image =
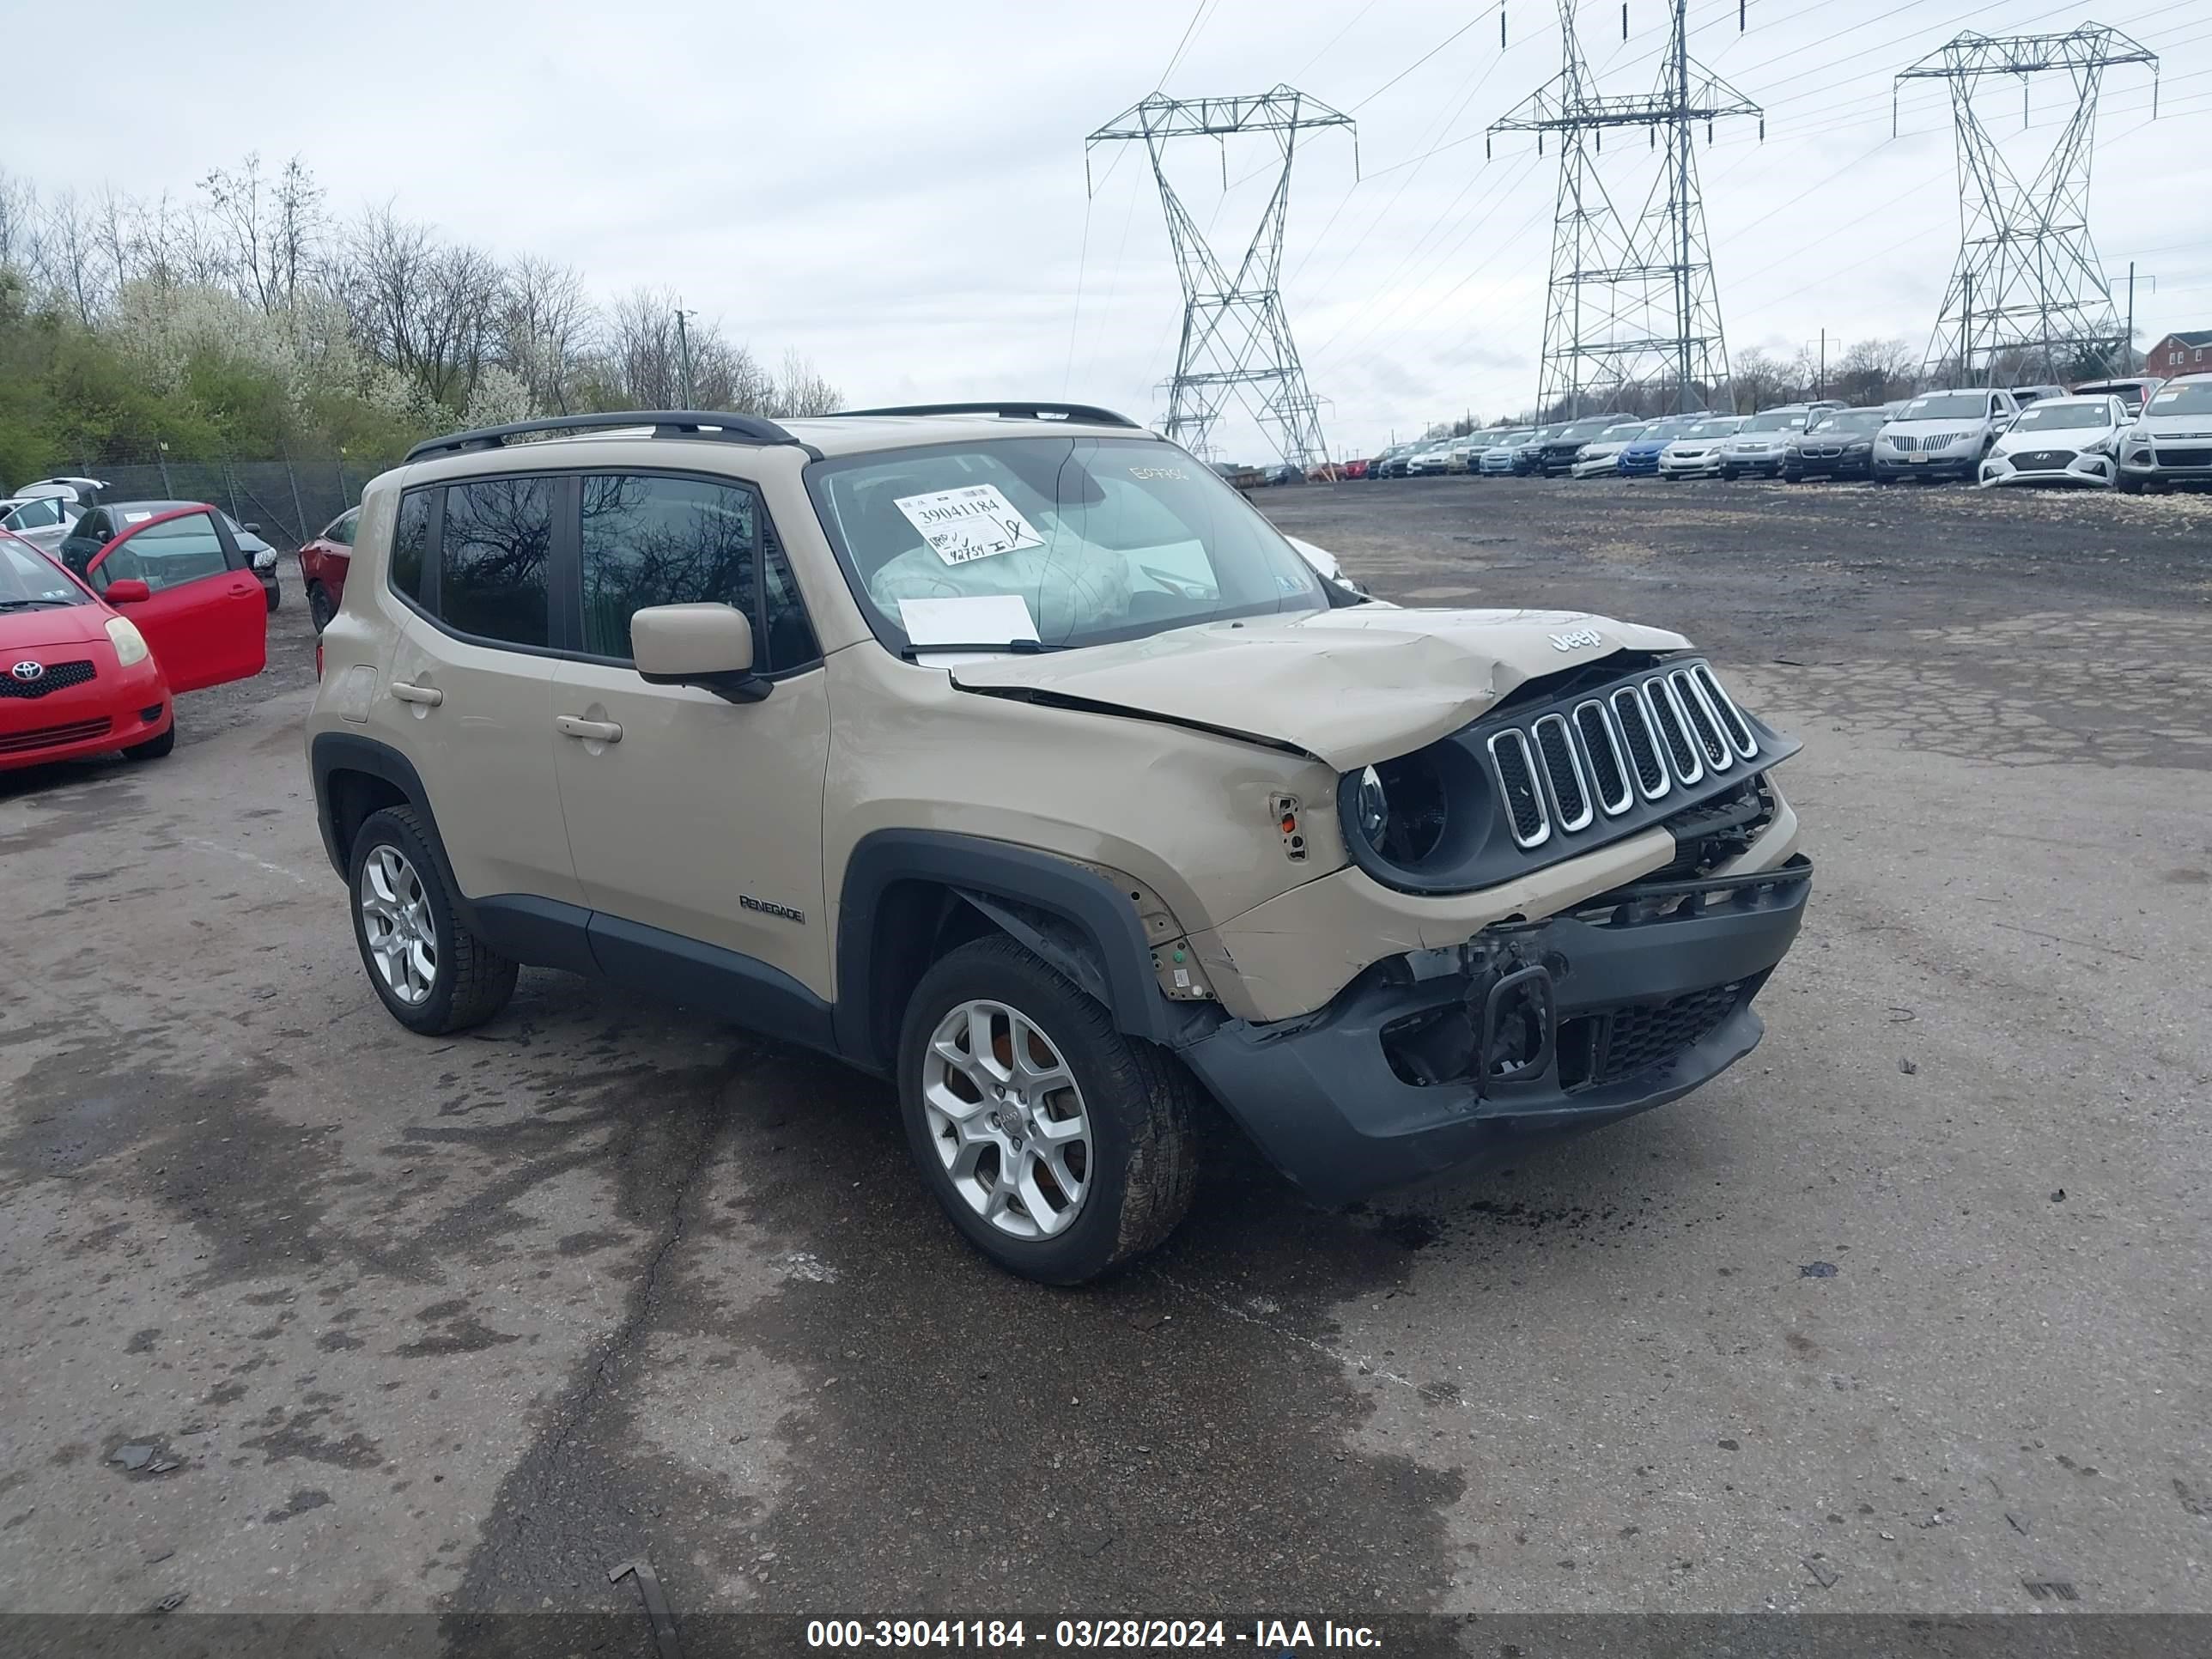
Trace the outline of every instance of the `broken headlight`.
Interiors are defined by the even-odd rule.
[[[1487,811],[1491,793],[1488,781],[1462,746],[1446,741],[1403,757],[1370,765],[1344,777],[1340,787],[1340,807],[1347,831],[1383,861],[1406,870],[1418,869],[1449,845],[1460,843]]]

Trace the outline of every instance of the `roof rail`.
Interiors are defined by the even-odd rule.
[[[1097,406],[1076,404],[1023,401],[937,404],[842,410],[837,416],[917,416],[957,415],[983,415],[1035,420],[1056,420],[1135,428],[1139,423],[1121,414]]]
[[[503,447],[511,439],[534,434],[651,427],[653,437],[705,439],[750,445],[791,445],[811,448],[776,422],[760,416],[727,412],[661,410],[599,412],[545,417],[456,433],[416,443],[406,454],[404,464],[435,456]]]

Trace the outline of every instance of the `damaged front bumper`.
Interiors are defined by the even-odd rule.
[[[1313,1015],[1262,1024],[1232,1020],[1182,1051],[1182,1058],[1267,1154],[1297,1183],[1323,1203],[1345,1203],[1499,1152],[1513,1135],[1601,1125],[1687,1094],[1750,1051],[1764,1031],[1751,1001],[1796,937],[1809,888],[1810,862],[1800,857],[1759,873],[1638,883],[1544,921],[1487,927],[1461,948],[1378,963]]]

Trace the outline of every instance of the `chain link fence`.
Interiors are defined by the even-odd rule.
[[[359,501],[361,489],[379,468],[353,462],[342,454],[313,458],[179,459],[158,450],[100,458],[96,454],[70,458],[53,468],[103,480],[102,501],[160,499],[205,501],[219,507],[282,551],[293,551]]]

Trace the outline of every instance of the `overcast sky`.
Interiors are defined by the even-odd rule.
[[[1516,135],[1485,158],[1482,130],[1559,70],[1556,11],[1542,0],[1505,0],[1509,46],[1499,51],[1496,1],[1109,0],[827,0],[827,3],[380,3],[372,8],[159,1],[103,9],[97,109],[22,92],[0,103],[0,159],[42,185],[188,194],[209,166],[302,155],[342,211],[375,199],[501,252],[538,252],[578,266],[599,295],[667,284],[769,360],[797,345],[857,403],[994,395],[1066,396],[1157,416],[1181,311],[1157,190],[1141,151],[1095,154],[1086,198],[1083,137],[1154,88],[1188,97],[1258,92],[1284,82],[1356,116],[1360,181],[1344,135],[1312,135],[1297,160],[1284,277],[1291,318],[1333,451],[1364,453],[1445,416],[1508,414],[1534,401],[1557,161]],[[1698,150],[1729,347],[1787,354],[1814,340],[1899,335],[1923,347],[1956,252],[1960,204],[1948,94],[1939,83],[1910,87],[1891,137],[1891,76],[1960,30],[2056,32],[2093,19],[2124,28],[2164,59],[2158,123],[2147,70],[2108,71],[2099,125],[2092,232],[2116,286],[2136,258],[2139,333],[2212,325],[2212,0],[2135,0],[2100,9],[2030,0],[1752,0],[1740,35],[1736,0],[1691,0],[1692,52],[1766,109],[1766,139],[1740,120]],[[1237,258],[1270,179],[1271,140],[1255,137],[1176,155],[1175,179],[1228,262]],[[1664,0],[1631,0],[1626,43],[1617,0],[1583,0],[1581,35],[1606,91],[1647,91],[1667,36]],[[12,64],[83,63],[84,16],[48,0],[18,10],[8,33]],[[2014,144],[2047,148],[2074,99],[2062,76],[2032,85],[2027,132],[2016,90],[1996,95],[1989,124]],[[1265,457],[1256,433],[1224,427],[1226,452]]]

